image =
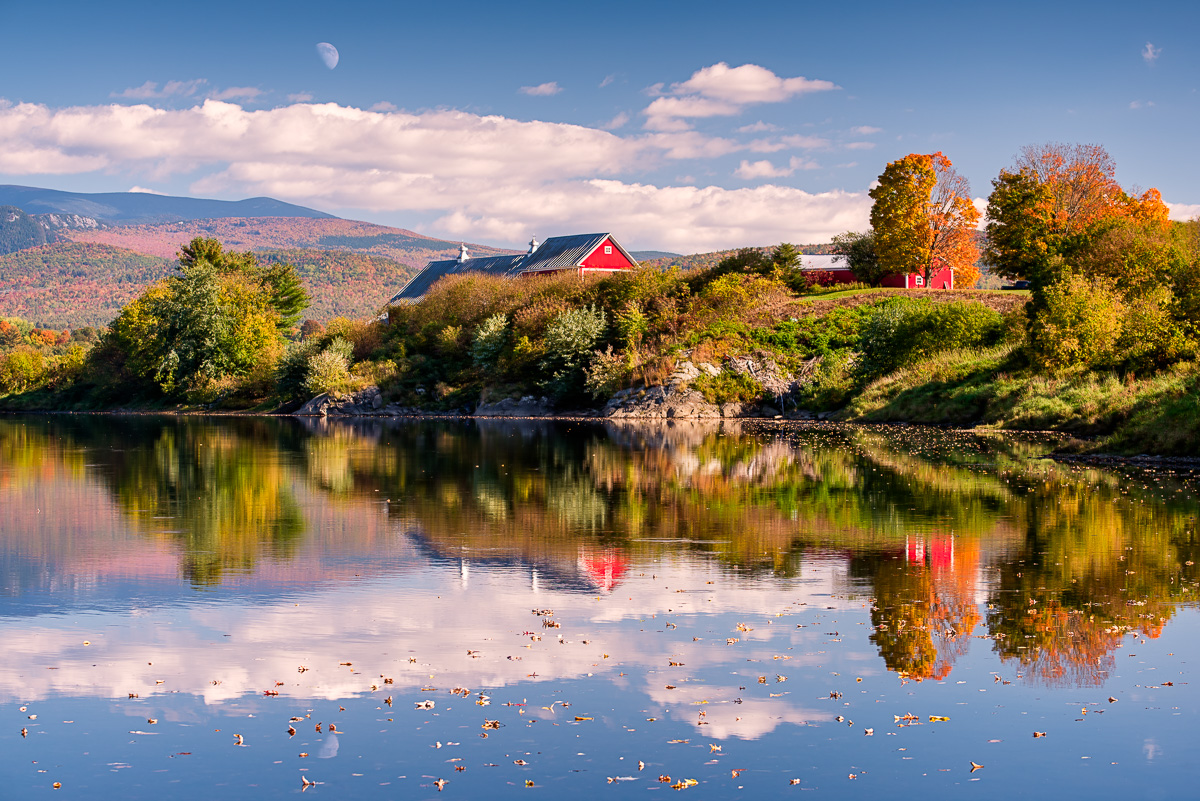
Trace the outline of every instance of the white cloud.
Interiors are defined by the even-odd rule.
[[[875,148],[876,144],[872,142],[859,141],[842,144],[842,148],[849,150],[869,150]]]
[[[761,121],[758,121],[752,124],[742,126],[736,129],[737,132],[742,133],[776,132],[780,130],[779,126]]]
[[[262,90],[252,87],[230,87],[220,90],[215,90],[208,95],[209,98],[219,101],[230,100],[254,100],[263,94]]]
[[[187,81],[169,81],[160,89],[157,82],[147,81],[140,86],[126,89],[118,93],[111,93],[112,97],[143,100],[148,99],[166,98],[172,96],[191,96],[202,86],[207,83],[206,79],[195,79]]]
[[[1188,204],[1167,202],[1163,203],[1168,207],[1170,219],[1178,221],[1187,221],[1200,218],[1200,204]]]
[[[614,82],[615,78],[614,74],[607,75],[599,84],[597,88],[604,88],[608,86]]]
[[[308,102],[313,100],[314,96],[308,92],[298,92],[300,93],[288,94],[287,99],[292,102]]]
[[[563,90],[556,82],[552,81],[533,86],[522,86],[519,90],[520,93],[533,96],[551,96],[559,93]]]
[[[1142,57],[1148,64],[1152,64],[1157,60],[1161,53],[1161,48],[1156,47],[1148,41],[1142,51]]]
[[[1129,103],[1129,108],[1132,110],[1154,107],[1155,103],[1152,101],[1145,101],[1135,100]]]
[[[189,192],[223,197],[269,195],[317,207],[434,214],[433,233],[491,241],[521,242],[531,230],[567,232],[605,228],[640,246],[691,252],[787,239],[819,242],[840,231],[864,227],[871,203],[864,191],[813,194],[789,187],[764,186],[731,190],[716,186],[657,186],[638,182],[637,177],[673,161],[705,160],[749,150],[749,145],[692,131],[645,133],[623,136],[595,128],[441,110],[418,113],[371,111],[329,103],[303,103],[256,111],[211,99],[186,110],[119,104],[53,109],[37,104],[0,102],[0,174],[21,175],[105,172],[144,176],[157,184],[172,176],[199,173]],[[807,169],[809,163],[799,159],[783,169]],[[815,144],[805,137],[793,144]]]
[[[872,126],[858,126],[851,128],[851,132],[861,135],[870,135],[882,132],[883,129]]]
[[[658,96],[643,112],[647,118],[645,127],[652,130],[671,131],[686,130],[689,126],[687,119],[737,115],[746,106],[755,104],[781,102],[806,93],[832,90],[839,87],[829,81],[808,79],[804,77],[782,78],[759,65],[747,64],[731,68],[725,61],[696,71],[687,81],[671,84],[669,96]],[[647,91],[652,94],[662,94],[663,84],[656,84]]]
[[[734,172],[735,176],[748,180],[753,180],[759,178],[769,178],[790,176],[800,169],[816,169],[820,166],[815,162],[797,157],[791,157],[787,167],[777,167],[767,160],[752,162],[743,159],[741,164]]]
[[[135,185],[126,191],[133,193],[143,193],[157,195],[164,195],[165,193],[152,189],[136,185]]]
[[[626,125],[630,121],[630,116],[624,112],[620,112],[609,121],[603,124],[601,127],[606,130],[616,130]]]
[[[390,112],[397,111],[398,107],[393,103],[386,101],[379,101],[368,108],[368,111],[377,112]]]

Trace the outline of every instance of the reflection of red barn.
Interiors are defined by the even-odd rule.
[[[919,537],[906,537],[906,562],[920,564],[928,564],[935,569],[944,570],[953,570],[955,556],[953,535],[943,534],[934,534],[931,542]]]
[[[598,588],[606,592],[612,591],[628,568],[628,561],[620,550],[614,548],[600,549],[589,549],[580,550],[579,564]]]
[[[857,278],[840,257],[829,255],[804,255],[801,261],[802,269],[813,275],[817,284],[830,285],[856,282]],[[905,275],[889,275],[881,281],[881,287],[913,289],[914,288],[954,289],[953,272],[947,266],[934,272],[927,288],[922,273],[912,273]]]

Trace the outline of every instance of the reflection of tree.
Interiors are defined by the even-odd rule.
[[[93,470],[108,485],[119,507],[134,521],[136,530],[157,534],[181,545],[183,555],[182,572],[192,582],[202,585],[218,583],[226,572],[248,570],[264,555],[286,557],[305,524],[291,490],[291,482],[274,437],[273,426],[262,421],[215,422],[186,418],[158,418],[123,420],[118,426],[103,418],[70,418],[45,424],[46,439],[67,441],[73,453],[85,448]]]
[[[972,633],[980,618],[979,608],[975,598],[974,580],[979,564],[978,540],[958,539],[950,535],[936,535],[929,542],[915,537],[901,553],[876,552],[853,561],[852,571],[871,578],[875,596],[871,612],[874,631],[871,637],[889,669],[903,677],[918,680],[943,678],[949,674],[955,661],[967,651]]]
[[[1113,666],[1113,653],[1127,632],[1138,631],[1144,636],[1157,637],[1166,621],[1173,616],[1176,601],[1193,595],[1195,574],[1196,541],[1187,519],[1195,510],[1189,503],[1147,498],[1129,490],[1129,481],[1117,482],[1112,474],[1095,471],[1074,474],[1063,471],[1041,484],[1028,498],[1024,547],[1014,558],[999,564],[999,582],[989,605],[988,626],[995,639],[995,649],[1003,659],[1015,661],[1031,680],[1054,684],[1093,686],[1101,684]]]

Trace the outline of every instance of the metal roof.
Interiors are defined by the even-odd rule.
[[[388,303],[393,304],[404,301],[415,302],[425,295],[435,282],[443,276],[472,272],[512,277],[524,273],[560,270],[577,267],[608,238],[633,265],[639,264],[608,232],[547,238],[532,254],[526,254],[468,259],[462,262],[455,260],[432,261],[406,284]]]
[[[522,266],[522,272],[536,272],[548,270],[556,270],[580,266],[583,260],[593,252],[603,241],[612,235],[608,233],[596,233],[547,238],[534,253],[526,256],[526,260]],[[630,261],[636,265],[637,261],[621,248]]]
[[[474,258],[460,262],[455,259],[429,262],[423,270],[412,278],[388,303],[393,304],[403,301],[415,301],[423,297],[437,280],[444,276],[472,272],[477,272],[503,276],[514,275],[519,271],[518,267],[525,254]]]

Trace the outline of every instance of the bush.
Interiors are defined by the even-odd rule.
[[[306,396],[310,359],[317,353],[317,342],[313,339],[307,339],[302,341],[289,343],[276,367],[276,384],[278,396],[285,400],[298,400]]]
[[[614,352],[610,344],[604,352],[597,351],[586,369],[585,386],[595,399],[606,397],[629,383],[630,367],[628,358]]]
[[[542,370],[547,376],[543,383],[546,390],[557,399],[568,397],[582,392],[585,377],[584,370],[591,354],[597,347],[607,327],[607,319],[603,310],[592,306],[560,312],[547,327],[543,340],[546,355],[541,364]]]
[[[979,303],[958,301],[947,303],[935,303],[922,299],[895,298],[878,303],[863,327],[859,345],[862,356],[859,363],[859,375],[868,380],[942,351],[991,346],[1003,336],[1004,322],[1000,314]]]
[[[40,352],[28,347],[22,347],[0,356],[0,393],[9,394],[25,392],[39,387],[46,382],[47,368],[44,357]]]
[[[495,365],[507,341],[507,332],[508,316],[503,313],[497,313],[485,319],[476,330],[472,340],[471,354],[476,366],[487,367]]]
[[[1124,327],[1126,308],[1120,297],[1099,280],[1069,274],[1044,289],[1044,305],[1035,313],[1030,326],[1030,349],[1037,365],[1052,372],[1079,367],[1093,368],[1110,365],[1115,361],[1118,342]]]
[[[333,393],[346,389],[350,383],[349,360],[345,355],[330,348],[309,357],[307,372],[304,383],[305,391],[314,396],[323,393]]]
[[[691,387],[701,393],[708,402],[716,404],[735,402],[745,403],[760,400],[763,396],[763,386],[756,380],[747,374],[736,374],[726,370],[715,376],[705,373],[690,381]]]

